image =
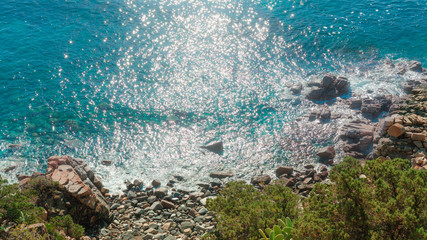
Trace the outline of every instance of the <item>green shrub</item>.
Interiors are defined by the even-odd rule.
[[[84,229],[81,225],[77,224],[74,223],[72,218],[69,214],[64,216],[58,216],[50,219],[49,224],[53,225],[57,230],[61,230],[64,231],[67,235],[78,239],[84,235]]]
[[[0,220],[5,220],[18,223],[27,223],[29,224],[38,222],[43,212],[43,209],[39,207],[36,207],[27,194],[21,190],[17,184],[7,184],[7,180],[0,180]]]
[[[283,217],[288,213],[295,217],[296,209],[296,205],[298,197],[285,187],[280,185],[274,186],[267,186],[265,191],[261,192],[255,189],[252,185],[248,185],[243,182],[229,182],[221,192],[221,196],[218,196],[216,199],[208,201],[208,208],[213,211],[217,212],[217,225],[216,238],[221,239],[259,239],[259,234],[258,229],[265,228],[274,224],[276,220]]]
[[[304,204],[303,214],[297,222],[297,228],[295,232],[296,239],[426,239],[427,235],[424,230],[427,222],[427,213],[424,209],[427,203],[427,190],[426,186],[427,172],[414,170],[410,167],[409,161],[400,159],[390,160],[383,160],[379,159],[367,162],[363,168],[358,159],[346,158],[343,162],[334,167],[331,171],[331,180],[335,183],[330,186],[322,184],[317,184]]]

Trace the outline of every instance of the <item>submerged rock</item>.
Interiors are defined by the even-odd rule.
[[[213,172],[208,175],[212,178],[216,178],[221,179],[229,177],[232,177],[233,175],[233,173],[231,172]]]
[[[205,149],[206,149],[210,151],[218,154],[222,154],[223,152],[223,142],[221,141],[219,142],[218,142],[204,146],[199,147]]]

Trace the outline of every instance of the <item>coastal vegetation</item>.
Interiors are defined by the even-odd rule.
[[[70,215],[59,215],[48,219],[48,215],[45,208],[41,207],[46,196],[50,196],[53,192],[59,188],[59,184],[43,177],[37,177],[30,180],[23,189],[16,184],[8,184],[7,180],[0,179],[0,239],[65,239],[65,236],[73,237],[78,239],[84,235],[84,228],[78,224],[75,224]]]
[[[265,229],[279,223],[278,219],[290,218],[295,223],[292,232],[294,239],[425,239],[427,235],[425,231],[427,220],[427,214],[424,208],[427,202],[427,187],[426,183],[427,172],[412,169],[409,161],[400,159],[388,160],[384,158],[368,161],[363,165],[356,159],[348,157],[332,168],[330,178],[333,184],[329,185],[317,183],[307,199],[300,199],[285,187],[278,182],[259,191],[252,186],[241,182],[231,182],[221,191],[221,196],[208,202],[209,209],[217,212],[217,219],[218,223],[216,233],[209,236],[214,239],[257,239],[261,237],[257,228]]]

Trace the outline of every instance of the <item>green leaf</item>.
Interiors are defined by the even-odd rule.
[[[270,235],[272,231],[272,229],[268,228],[266,230],[267,235]]]
[[[286,222],[288,227],[292,228],[293,226],[291,219],[288,217],[286,217]]]
[[[277,235],[281,234],[281,230],[279,226],[275,225],[274,225],[273,229],[276,236]]]
[[[278,219],[279,224],[282,228],[286,227],[286,224],[282,221],[284,220]]]
[[[286,228],[283,228],[283,232],[285,232],[287,234],[291,234],[292,228],[288,227],[284,227]]]
[[[274,231],[271,231],[270,234],[270,240],[274,240],[275,236],[275,235]]]
[[[284,235],[282,234],[278,234],[280,235],[275,236],[274,240],[284,240]]]

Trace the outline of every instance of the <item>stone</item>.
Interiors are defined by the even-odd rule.
[[[389,127],[389,130],[388,128],[387,132],[391,137],[395,137],[396,138],[402,136],[405,132],[405,128],[403,127],[404,126],[398,123],[396,123]]]
[[[151,184],[152,186],[157,188],[158,187],[162,184],[161,183],[159,180],[155,179],[156,180],[153,180]]]
[[[7,173],[17,168],[17,166],[16,165],[12,165],[3,169],[3,172]]]
[[[154,202],[158,199],[157,198],[156,196],[149,196],[147,199],[148,203],[152,204]]]
[[[162,210],[163,208],[163,207],[160,201],[157,201],[153,203],[150,208],[155,211],[156,210]]]
[[[423,143],[420,141],[413,141],[413,142],[417,148],[421,149],[422,147],[423,149]]]
[[[202,215],[206,214],[208,211],[205,207],[201,207],[203,208],[199,209],[198,213]]]
[[[64,197],[63,199],[64,203],[61,204],[55,202],[51,202],[49,207],[56,208],[67,205],[65,203],[68,202],[73,206],[74,211],[79,212],[79,215],[75,216],[75,221],[82,225],[88,226],[100,221],[104,221],[108,222],[110,219],[110,209],[103,195],[95,184],[93,173],[83,160],[77,158],[73,158],[69,156],[53,156],[48,159],[48,168],[45,175],[39,177],[45,177],[54,181],[58,182],[61,187],[60,190]],[[68,210],[68,209],[61,208],[66,215]]]
[[[322,148],[317,152],[317,155],[319,158],[327,160],[334,159],[336,154],[335,150],[333,146],[330,146]]]
[[[330,100],[345,94],[349,92],[349,87],[350,85],[348,79],[343,77],[337,77],[333,75],[329,74],[325,74],[320,82],[317,78],[313,81],[309,82],[308,87],[311,87],[306,96],[307,99],[312,100]]]
[[[100,164],[102,164],[106,166],[110,166],[112,163],[112,161],[108,160],[104,160],[100,162],[102,163]]]
[[[416,141],[424,141],[426,138],[426,134],[420,133],[412,133],[411,136],[411,140]]]
[[[197,200],[195,199],[200,198],[204,196],[204,193],[202,192],[193,192],[189,195],[190,199]]]
[[[233,173],[231,172],[213,172],[208,175],[212,178],[216,178],[221,179],[229,177],[232,177],[233,175]]]
[[[283,166],[279,166],[275,171],[276,176],[279,177],[285,174],[287,175],[291,175],[293,172],[293,168],[291,167]]]
[[[163,187],[161,187],[157,189],[156,190],[154,193],[154,195],[158,198],[162,199],[163,198],[167,195],[168,191],[168,189]]]
[[[161,206],[162,205],[164,209],[172,209],[176,208],[175,204],[173,204],[173,203],[166,200],[162,200],[161,202]]]
[[[408,69],[412,71],[421,73],[423,72],[423,68],[421,62],[415,61],[410,61],[408,64]]]
[[[349,106],[351,110],[352,109],[357,109],[361,108],[362,104],[362,100],[360,99],[351,99],[350,102]]]
[[[301,83],[297,83],[293,85],[290,89],[290,91],[293,92],[291,93],[295,95],[300,94],[303,88],[302,84]]]
[[[221,141],[219,142],[215,142],[215,143],[204,146],[202,146],[199,148],[205,149],[217,154],[222,154],[223,152],[223,142]]]
[[[181,223],[180,226],[181,231],[185,230],[186,229],[193,229],[195,225],[195,224],[189,221],[185,221]]]
[[[255,176],[251,179],[251,183],[255,185],[262,184],[269,184],[271,180],[271,177],[269,175],[265,174],[264,175],[256,176]]]
[[[171,236],[167,236],[166,238],[163,239],[166,240],[176,240],[176,238],[175,237],[170,235]]]

